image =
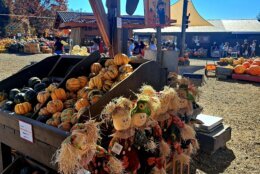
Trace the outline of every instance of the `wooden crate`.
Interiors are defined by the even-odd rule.
[[[254,76],[246,74],[232,74],[232,79],[241,80],[245,81],[256,82],[260,83],[260,76]]]

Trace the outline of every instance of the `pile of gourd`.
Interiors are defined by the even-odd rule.
[[[112,59],[107,59],[103,66],[98,62],[91,64],[91,72],[88,77],[86,75],[68,79],[64,88],[59,87],[59,83],[50,83],[48,77],[41,80],[37,77],[33,77],[29,79],[28,84],[29,87],[25,87],[21,90],[15,89],[10,90],[9,97],[6,93],[2,92],[0,96],[0,101],[2,101],[2,109],[15,112],[17,114],[31,117],[33,113],[38,113],[37,120],[52,126],[61,128],[62,130],[69,131],[73,125],[77,123],[80,116],[79,111],[88,107],[96,103],[101,98],[104,93],[108,91],[131,74],[133,71],[133,67],[129,64],[129,58],[123,54],[118,54]],[[6,101],[7,97],[9,101]]]
[[[260,76],[260,58],[254,58],[256,59],[250,58],[252,59],[244,59],[244,61],[238,64],[234,67],[234,72],[237,74],[247,74],[256,76]]]

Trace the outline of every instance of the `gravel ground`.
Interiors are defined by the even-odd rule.
[[[239,174],[259,174],[260,170],[259,166],[260,162],[260,89],[260,85],[251,83],[236,81],[218,81],[214,78],[206,79],[206,84],[199,89],[202,91],[199,102],[204,108],[203,114],[222,116],[224,119],[224,123],[230,125],[232,129],[232,139],[227,144],[226,148],[221,149],[212,155],[208,155],[201,153],[194,158],[192,164],[193,168],[197,168],[196,173],[199,174],[207,173],[212,174],[218,173]],[[39,61],[49,56],[45,54],[30,55],[0,54],[0,80],[1,80],[11,75],[30,63],[32,61]],[[191,60],[191,65],[205,65],[205,60]],[[203,70],[199,70],[198,73],[203,73]]]

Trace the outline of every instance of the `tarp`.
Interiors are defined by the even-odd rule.
[[[210,23],[202,17],[200,15],[196,9],[195,8],[191,0],[189,0],[188,5],[187,14],[190,14],[189,21],[190,21],[189,26],[212,26],[212,24]],[[177,20],[177,23],[173,24],[176,26],[181,26],[182,24],[183,5],[183,1],[185,0],[180,0],[175,3],[176,4],[171,5],[170,10],[171,15],[170,15],[172,20]]]

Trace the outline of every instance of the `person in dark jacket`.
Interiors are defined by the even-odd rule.
[[[63,44],[61,42],[61,38],[57,37],[56,40],[55,44],[54,45],[54,53],[58,55],[62,54],[63,50]]]

